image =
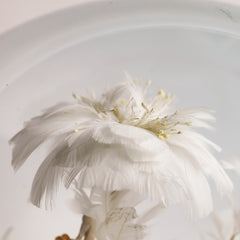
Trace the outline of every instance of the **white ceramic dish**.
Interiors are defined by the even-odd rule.
[[[238,144],[240,129],[239,125],[240,115],[238,109],[240,97],[239,93],[240,83],[240,5],[214,1],[196,1],[130,0],[105,1],[93,2],[50,14],[34,20],[18,27],[0,36],[0,107],[1,111],[0,126],[1,166],[0,171],[1,179],[0,183],[1,201],[0,235],[9,225],[14,227],[12,239],[19,237],[23,239],[53,239],[53,236],[64,231],[76,234],[81,217],[71,214],[60,204],[59,210],[52,213],[46,213],[33,207],[26,202],[29,193],[32,178],[41,158],[41,152],[36,153],[16,177],[10,167],[11,149],[6,141],[21,127],[23,122],[40,112],[40,110],[61,100],[71,100],[72,91],[84,94],[87,87],[101,91],[104,86],[115,84],[123,79],[123,72],[127,71],[133,76],[145,80],[151,79],[153,92],[165,87],[180,98],[180,106],[207,106],[217,110],[217,131],[208,135],[224,148],[223,158],[233,154],[240,155]],[[164,236],[168,236],[168,228],[164,226],[163,231]],[[179,225],[176,229],[187,229],[187,225]]]

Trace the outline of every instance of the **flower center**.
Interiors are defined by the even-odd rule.
[[[144,108],[144,113],[139,116],[135,113],[133,109],[131,111],[131,115],[125,113],[127,113],[129,109],[122,109],[122,107],[118,106],[117,106],[113,108],[112,112],[117,119],[118,119],[119,123],[126,124],[145,129],[152,132],[157,135],[159,139],[163,140],[164,139],[168,139],[171,135],[176,134],[180,134],[182,133],[181,128],[181,126],[191,126],[191,122],[188,122],[180,120],[177,116],[178,115],[178,111],[172,114],[168,115],[166,115],[163,117],[156,116],[156,113],[153,107],[150,111],[147,107],[145,103],[141,103],[143,110]],[[121,100],[121,104],[125,106],[125,100]]]
[[[161,110],[168,107],[168,101],[172,100],[173,96],[169,94],[165,94],[164,90],[160,90],[157,95],[149,105],[150,106],[154,106],[149,110],[148,106],[143,102],[137,106],[133,105],[132,100],[126,101],[124,98],[117,103],[111,109],[106,109],[104,105],[100,102],[83,97],[79,98],[76,94],[73,94],[73,97],[81,102],[86,104],[91,107],[98,113],[100,117],[106,118],[114,116],[119,123],[124,124],[130,125],[141,128],[145,129],[154,133],[160,140],[168,139],[171,135],[176,134],[181,134],[183,126],[191,126],[191,122],[185,121],[180,117],[178,117],[178,111],[175,112],[168,115],[163,116],[160,114]],[[77,128],[74,132],[78,132]],[[156,106],[156,109],[153,107]]]

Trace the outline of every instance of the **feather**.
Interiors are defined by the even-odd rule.
[[[144,223],[144,224],[153,219],[158,215],[159,215],[159,213],[163,211],[164,208],[159,204],[156,204],[155,206],[151,208],[146,210],[137,220],[136,222],[140,225]]]
[[[12,159],[12,165],[16,171],[21,166],[34,150],[40,146],[43,142],[53,138],[54,137],[58,138],[60,136],[64,134],[73,132],[77,127],[76,123],[79,124],[85,122],[89,122],[93,117],[96,118],[96,115],[89,110],[83,108],[78,104],[57,104],[56,106],[49,109],[45,111],[42,116],[39,116],[34,118],[25,124],[25,128],[15,135],[9,142],[14,145]]]
[[[230,194],[233,188],[233,186],[229,178],[221,166],[210,152],[204,147],[203,140],[199,141],[195,133],[193,138],[192,136],[191,138],[191,134],[184,133],[179,140],[177,136],[169,141],[169,143],[175,146],[177,146],[183,149],[185,149],[186,156],[187,156],[187,152],[192,156],[190,162],[189,160],[190,165],[191,163],[198,167],[200,169],[202,169],[205,174],[213,179],[217,186],[220,193],[225,194]],[[186,158],[187,159],[185,156],[182,156],[182,159]],[[179,156],[179,153],[175,154]]]
[[[126,74],[126,79],[128,80],[118,85],[105,93],[103,99],[103,105],[107,108],[113,108],[116,104],[122,100],[124,100],[130,104],[129,107],[135,107],[139,108],[144,100],[143,96],[143,92],[140,86],[132,81],[130,76]]]
[[[41,165],[38,170],[35,176],[32,184],[31,197],[31,202],[35,205],[39,207],[41,206],[41,201],[44,195],[45,197],[46,195],[45,206],[47,209],[49,206],[52,207],[52,201],[54,200],[58,187],[59,183],[63,177],[65,169],[66,168],[57,166],[57,154],[65,147],[64,143],[55,148],[46,158]]]

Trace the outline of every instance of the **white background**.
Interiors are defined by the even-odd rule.
[[[29,20],[57,10],[63,9],[68,7],[89,2],[92,0],[0,0],[0,33],[1,33]]]

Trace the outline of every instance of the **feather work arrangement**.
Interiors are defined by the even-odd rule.
[[[93,237],[88,238],[86,234],[91,227],[96,239],[142,239],[145,235],[145,228],[143,224],[138,223],[135,210],[136,198],[129,198],[129,193],[139,197],[139,201],[147,198],[157,201],[159,206],[164,208],[177,203],[183,204],[189,211],[191,215],[202,217],[208,215],[212,209],[212,197],[208,179],[212,179],[221,194],[228,194],[233,190],[231,181],[220,164],[215,158],[212,152],[221,150],[218,146],[194,130],[200,127],[210,129],[209,122],[214,121],[213,112],[204,108],[176,110],[173,103],[174,97],[161,90],[153,97],[148,97],[146,93],[150,83],[144,87],[137,81],[132,81],[128,76],[126,81],[107,91],[99,98],[92,96],[91,98],[83,97],[73,94],[75,101],[70,103],[60,103],[46,110],[40,115],[25,123],[25,127],[9,141],[13,146],[12,166],[17,170],[23,164],[33,151],[46,141],[51,140],[53,146],[39,168],[32,183],[31,200],[34,205],[40,207],[44,202],[46,206],[51,206],[59,184],[64,184],[67,188],[74,183],[77,190],[81,213],[88,217],[83,220],[83,226],[89,226],[80,231],[79,240],[84,235],[86,239],[93,239]],[[86,195],[84,188],[92,190],[90,196]],[[123,202],[127,202],[128,205],[122,206]]]

